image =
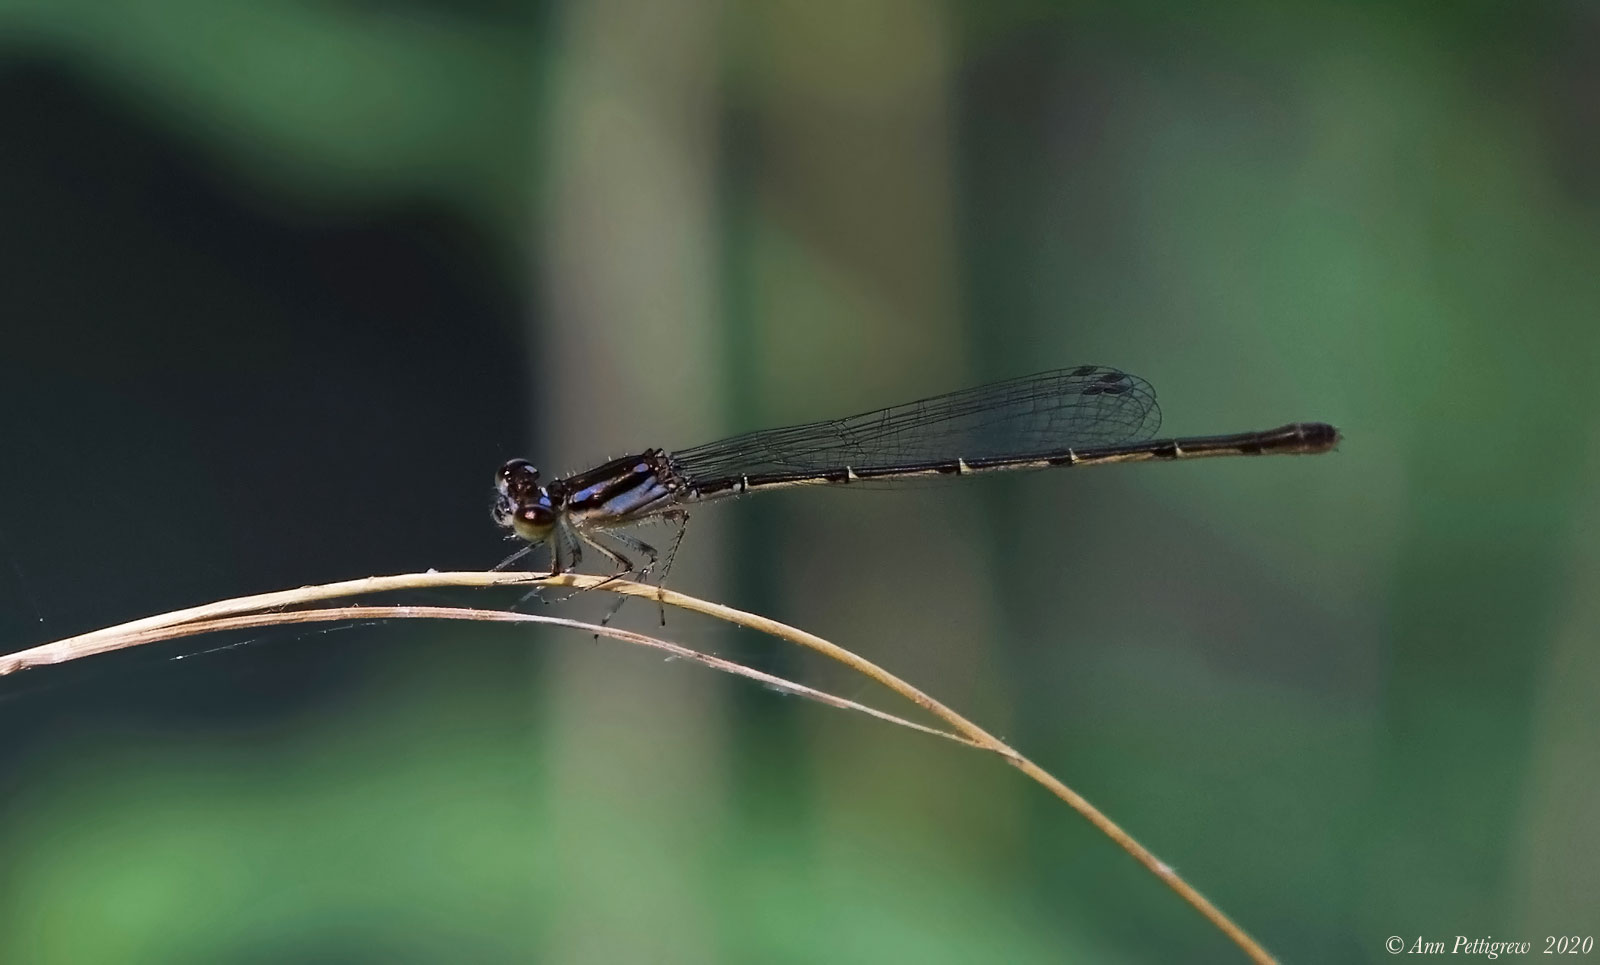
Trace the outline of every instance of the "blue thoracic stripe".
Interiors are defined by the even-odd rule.
[[[622,492],[618,493],[601,505],[597,515],[604,516],[624,516],[638,511],[647,506],[671,495],[671,490],[663,484],[655,474],[651,473],[643,477],[634,485]]]
[[[614,485],[615,480],[609,480],[605,482],[596,484],[586,488],[572,495],[571,502],[581,505],[594,499],[610,486]]]

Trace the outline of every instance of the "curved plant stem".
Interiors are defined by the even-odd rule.
[[[949,725],[955,734],[928,728],[856,704],[852,708],[993,752],[1066,803],[1186,901],[1257,963],[1274,962],[1272,956],[1231,919],[1132,836],[1076,792],[993,735],[899,677],[860,656],[815,635],[768,618],[664,589],[616,579],[574,574],[551,576],[513,572],[433,572],[389,577],[374,577],[233,599],[154,616],[0,656],[0,676],[43,665],[55,664],[189,633],[316,620],[371,619],[417,617],[544,623],[572,627],[635,643],[646,641],[709,665],[730,663],[674,644],[620,630],[556,618],[508,612],[436,607],[345,607],[312,611],[283,609],[322,600],[402,590],[456,586],[553,586],[593,589],[646,598],[770,635],[815,651],[853,669],[912,702]],[[811,690],[775,677],[769,683],[794,693]],[[840,699],[813,691],[803,694],[839,706]],[[737,672],[752,677],[760,672],[740,667]]]
[[[371,622],[398,619],[419,619],[536,624],[573,629],[664,652],[672,658],[695,662],[716,670],[754,680],[780,692],[798,696],[841,709],[862,713],[880,720],[971,747],[980,746],[969,738],[908,720],[854,701],[672,642],[631,631],[571,619],[542,615],[461,607],[367,605],[253,613],[204,619],[132,632],[125,639],[128,647],[203,634],[281,625],[328,622]]]
[[[610,583],[604,588],[628,595],[659,599],[668,605],[700,613],[774,636],[813,650],[846,665],[932,713],[982,749],[992,751],[1065,802],[1185,900],[1257,962],[1275,962],[1265,949],[1195,888],[1086,799],[995,736],[889,671],[858,655],[806,631],[755,614],[670,591],[634,583]],[[599,586],[605,580],[589,576],[566,574],[546,579],[546,584],[585,588]]]

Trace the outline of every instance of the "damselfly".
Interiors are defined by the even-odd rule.
[[[529,544],[512,559],[547,543],[554,574],[578,567],[586,544],[619,566],[616,576],[651,573],[659,559],[658,550],[621,529],[654,518],[679,523],[679,540],[692,505],[751,493],[809,485],[850,485],[1111,463],[1242,455],[1311,454],[1330,451],[1339,442],[1339,430],[1325,423],[1294,423],[1264,431],[1152,441],[1162,420],[1152,387],[1142,379],[1104,366],[1082,366],[1008,380],[844,418],[743,434],[701,446],[671,452],[653,447],[541,485],[539,471],[526,459],[511,459],[497,472],[493,519]]]

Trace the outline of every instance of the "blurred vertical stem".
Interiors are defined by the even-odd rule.
[[[718,434],[717,385],[715,211],[717,0],[671,0],[643,5],[614,0],[560,4],[544,145],[546,205],[531,228],[540,239],[541,324],[530,335],[529,374],[545,457],[574,468],[599,455]],[[716,923],[708,916],[710,882],[694,873],[726,811],[722,722],[715,691],[698,675],[673,675],[667,682],[638,662],[621,668],[577,647],[556,651],[535,685],[551,732],[548,769],[555,802],[605,802],[604,817],[583,806],[555,807],[551,875],[563,883],[547,921],[550,957],[566,961],[705,961],[715,957]],[[716,586],[716,552],[687,555],[677,568],[697,585]],[[609,850],[631,855],[628,876],[597,876],[594,856]],[[718,522],[696,518],[692,540],[714,543]],[[656,739],[639,740],[632,723],[642,717],[657,722]]]

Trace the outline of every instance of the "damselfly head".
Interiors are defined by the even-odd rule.
[[[496,475],[496,493],[492,509],[492,516],[497,525],[513,530],[517,536],[530,542],[541,542],[547,538],[556,521],[556,512],[548,492],[539,482],[539,471],[526,459],[514,459],[504,464]]]

